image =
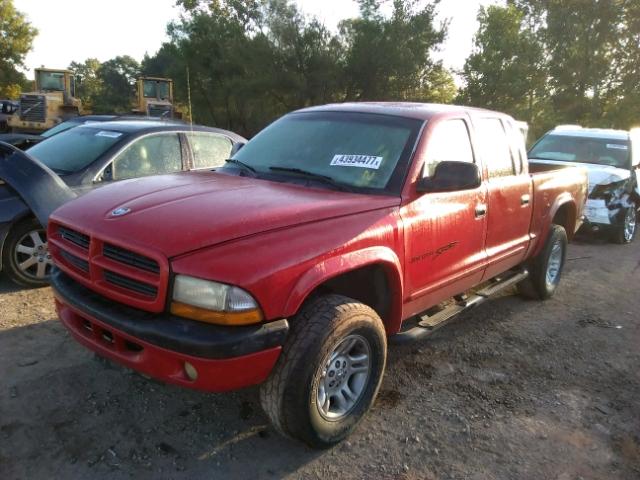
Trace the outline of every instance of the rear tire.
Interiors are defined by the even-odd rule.
[[[613,234],[613,242],[620,244],[628,244],[632,242],[636,236],[637,226],[637,216],[635,207],[630,207],[624,210],[624,216],[623,225],[617,226]]]
[[[541,300],[545,300],[553,296],[559,284],[563,268],[565,263],[568,241],[565,229],[561,226],[557,225],[552,225],[548,237],[542,250],[528,265],[529,277],[518,284],[518,290],[521,295],[527,298]]]
[[[16,284],[30,288],[42,287],[48,285],[51,271],[53,264],[48,249],[46,231],[35,218],[27,218],[16,223],[11,229],[5,241],[2,252],[3,259],[3,269],[9,278]]]
[[[325,295],[309,303],[291,322],[291,330],[280,357],[270,376],[260,389],[261,405],[276,429],[284,435],[302,441],[314,448],[328,448],[347,437],[370,408],[374,401],[380,386],[386,363],[387,348],[385,331],[380,317],[369,307],[352,299],[338,295]]]

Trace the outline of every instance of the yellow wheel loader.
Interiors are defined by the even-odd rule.
[[[45,68],[36,68],[35,73],[35,91],[21,94],[17,113],[8,119],[8,126],[14,132],[37,133],[47,130],[61,122],[73,117],[83,114],[81,100],[75,97],[75,80],[74,73],[69,70],[60,70]]]

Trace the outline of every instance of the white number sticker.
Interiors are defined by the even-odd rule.
[[[116,138],[120,137],[123,133],[112,131],[101,131],[97,133],[94,135],[100,137]]]
[[[627,145],[619,144],[608,144],[605,146],[609,149],[626,150],[628,150],[628,146]]]
[[[352,155],[342,154],[340,155],[335,155],[330,164],[332,166],[346,166],[362,168],[374,169],[376,170],[380,168],[383,158],[384,157],[365,155]]]

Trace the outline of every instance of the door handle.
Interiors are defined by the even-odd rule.
[[[475,217],[478,218],[485,216],[487,212],[487,206],[484,204],[478,204],[475,208]]]
[[[521,196],[521,205],[528,205],[530,202],[530,196],[529,194],[525,194]]]

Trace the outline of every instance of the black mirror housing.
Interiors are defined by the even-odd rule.
[[[232,147],[230,154],[230,158],[234,156],[246,143],[244,142],[236,142]]]
[[[420,179],[417,183],[416,188],[419,193],[457,191],[475,189],[481,185],[481,177],[479,167],[475,164],[466,162],[448,161],[442,161],[437,165],[433,176]]]

